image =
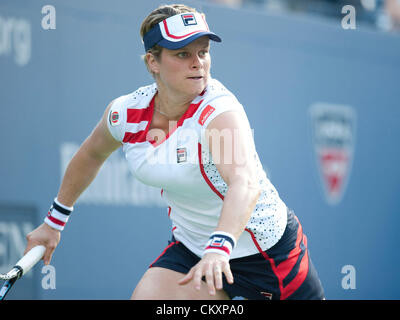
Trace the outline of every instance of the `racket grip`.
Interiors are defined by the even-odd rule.
[[[18,267],[23,270],[22,271],[22,275],[28,272],[43,256],[45,252],[46,248],[42,245],[38,245],[29,250],[16,264],[16,267]]]

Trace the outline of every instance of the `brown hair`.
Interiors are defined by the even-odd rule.
[[[190,12],[199,12],[195,9],[190,7],[183,4],[173,4],[169,5],[162,5],[157,8],[150,13],[143,21],[140,28],[140,35],[142,39],[147,32],[154,26],[160,22],[170,17],[181,13]],[[159,60],[162,51],[162,47],[156,44],[145,53],[152,53],[156,60]],[[148,65],[147,60],[145,57],[147,55],[142,55],[142,59],[143,59],[149,72],[152,73]]]

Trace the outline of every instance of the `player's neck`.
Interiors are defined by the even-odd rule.
[[[189,106],[193,98],[189,97],[181,97],[174,95],[169,94],[163,90],[158,90],[155,99],[155,110],[162,115],[170,120],[179,120],[184,113],[185,113]]]

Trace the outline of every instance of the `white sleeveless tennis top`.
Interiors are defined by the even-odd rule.
[[[246,117],[245,111],[234,95],[217,80],[212,79],[203,93],[194,99],[188,109],[165,138],[157,142],[146,139],[154,111],[154,97],[157,91],[156,83],[143,87],[130,94],[115,99],[109,112],[108,127],[113,137],[123,143],[123,149],[131,171],[136,178],[145,184],[161,188],[161,194],[168,207],[168,214],[171,220],[174,237],[200,258],[210,235],[217,227],[225,195],[228,188],[214,164],[205,139],[205,130],[210,122],[221,113],[232,110],[240,112]],[[268,179],[255,151],[258,179],[262,192],[247,225],[231,255],[231,259],[259,253],[259,250],[268,250],[281,238],[287,223],[287,208]]]

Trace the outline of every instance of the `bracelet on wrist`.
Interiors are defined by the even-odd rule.
[[[226,232],[221,231],[217,231],[212,233],[208,241],[205,249],[203,255],[207,253],[217,253],[225,256],[229,258],[230,255],[236,244],[236,242],[234,236]]]
[[[73,207],[69,207],[62,204],[55,197],[54,201],[49,210],[46,217],[45,216],[44,222],[54,229],[61,231],[63,231],[63,230],[65,226],[68,221],[70,215],[73,210]]]

